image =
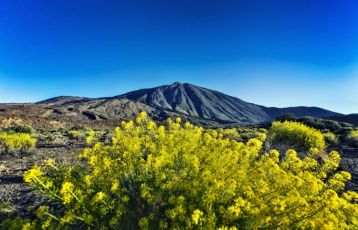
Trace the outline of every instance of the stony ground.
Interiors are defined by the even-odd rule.
[[[4,202],[8,202],[12,203],[11,209],[24,214],[25,209],[29,207],[37,206],[42,203],[39,198],[26,183],[23,182],[23,173],[33,165],[43,163],[46,159],[51,158],[59,161],[64,164],[70,164],[73,159],[73,154],[80,152],[82,150],[77,147],[59,147],[47,148],[49,147],[36,148],[32,153],[20,155],[9,154],[5,155],[0,155],[0,204]]]
[[[347,189],[350,190],[358,191],[358,148],[350,148],[346,147],[342,149],[338,149],[338,153],[339,151],[341,155],[341,162],[340,169],[346,171],[350,172],[352,176],[352,180],[351,181],[347,183]]]

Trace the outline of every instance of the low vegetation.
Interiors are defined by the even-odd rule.
[[[325,139],[325,141],[328,145],[333,146],[338,144],[339,142],[338,138],[335,133],[328,131],[329,132],[324,132],[323,135]]]
[[[301,122],[311,127],[313,127],[320,130],[328,130],[337,133],[347,128],[352,128],[352,124],[330,120],[319,118],[308,117],[304,117],[304,118],[297,119],[297,121]]]
[[[295,147],[300,151],[310,152],[312,148],[325,151],[325,136],[317,130],[296,122],[274,122],[268,132],[268,141],[265,129],[256,129],[252,134],[245,129],[239,130],[209,130],[186,123],[182,124],[180,119],[168,121],[166,126],[159,125],[148,119],[144,112],[134,121],[124,122],[116,129],[111,144],[98,142],[78,155],[78,164],[63,166],[50,159],[45,164],[33,166],[24,176],[24,180],[52,204],[40,206],[32,218],[20,217],[10,213],[0,226],[6,229],[63,229],[67,228],[80,229],[238,229],[354,229],[358,224],[358,193],[344,190],[345,184],[352,176],[347,172],[337,172],[340,156],[336,151],[327,152],[324,158],[319,161],[311,157],[299,158],[293,148],[283,153],[273,149],[266,151],[262,146],[269,141]],[[243,132],[247,134],[248,141],[241,141]],[[97,141],[91,138],[88,143]],[[89,137],[96,136],[92,132]]]
[[[358,141],[357,134],[355,134],[357,127],[354,127],[354,124],[349,123],[330,120],[320,118],[306,117],[296,119],[291,115],[288,114],[278,117],[277,120],[282,122],[287,121],[293,121],[301,123],[321,131],[325,138],[326,144],[333,148],[340,149],[343,147],[354,148],[358,148]]]
[[[281,145],[285,145],[300,151],[308,152],[312,149],[316,149],[321,150],[326,147],[325,138],[323,134],[319,131],[313,128],[307,126],[301,123],[296,122],[292,121],[286,121],[282,122],[274,121],[269,131],[269,135],[271,139],[273,146]]]
[[[358,147],[358,130],[353,130],[349,132],[346,138],[347,141],[351,146]]]
[[[22,152],[27,152],[35,147],[36,143],[36,139],[32,137],[31,136],[30,134],[16,133],[12,134],[6,133],[0,133],[0,149],[2,149],[2,151],[9,152],[17,152],[15,151]]]
[[[6,129],[16,126],[23,124],[23,122],[20,118],[12,117],[8,117],[10,118],[5,118],[0,120],[0,129]]]

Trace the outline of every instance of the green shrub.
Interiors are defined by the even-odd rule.
[[[34,129],[29,125],[24,124],[22,120],[18,118],[14,117],[16,118],[9,118],[1,120],[0,121],[0,129],[1,129],[6,132],[25,133],[31,134],[34,133]]]
[[[269,131],[269,135],[273,145],[286,145],[291,147],[300,151],[308,151],[311,149],[320,149],[318,150],[324,149],[326,145],[325,140],[323,134],[319,131],[313,128],[307,126],[301,123],[289,121],[281,122],[274,121]]]
[[[268,130],[264,128],[260,128],[256,131],[267,134],[268,132]]]
[[[70,139],[81,141],[84,141],[86,139],[87,133],[86,131],[73,130],[69,130],[67,133]]]
[[[340,126],[341,124],[342,128],[349,127],[353,127],[353,125],[349,123],[344,122],[340,122]]]
[[[73,126],[69,129],[71,130],[82,131],[84,132],[89,131],[89,128],[84,125],[80,124],[77,124]]]
[[[100,131],[86,130],[69,130],[67,133],[67,134],[69,138],[74,140],[86,142],[88,144],[92,144],[95,142],[99,141],[100,137],[101,139],[105,133],[106,132]]]
[[[258,129],[254,128],[242,128],[238,130],[239,134],[243,141],[247,141],[251,139],[256,138],[262,141],[266,139],[267,130],[263,128]]]
[[[31,127],[33,126],[27,125],[17,125],[12,127],[8,130],[10,130],[16,133],[22,133],[33,134],[35,132],[33,128]]]
[[[224,138],[228,138],[234,140],[241,140],[240,134],[238,132],[236,128],[227,128],[223,129],[221,128],[216,131],[221,134],[222,134]]]
[[[5,133],[0,133],[0,147],[5,150],[8,151],[19,151],[23,152],[28,151],[35,147],[36,143],[36,139],[32,137],[28,134],[21,134],[17,133],[13,134]]]
[[[344,136],[347,136],[350,132],[354,130],[354,128],[352,127],[344,127],[337,133]]]
[[[44,134],[37,134],[37,136],[36,136],[39,142],[40,142],[47,145],[62,145],[64,146],[68,144],[68,138],[60,132],[54,132],[52,133],[48,132]]]
[[[305,117],[303,118],[297,119],[297,121],[301,122],[307,125],[316,129],[322,130],[327,129],[334,132],[338,132],[342,127],[341,123],[340,123],[336,121],[329,120],[318,118],[309,117]]]

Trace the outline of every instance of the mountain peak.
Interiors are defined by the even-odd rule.
[[[212,120],[221,123],[234,122],[248,124],[260,123],[270,121],[281,114],[292,113],[298,117],[310,115],[323,116],[333,115],[334,113],[317,108],[298,107],[281,109],[277,108],[270,108],[246,102],[238,98],[227,95],[214,90],[204,88],[189,83],[175,82],[174,83],[147,89],[142,89],[134,91],[118,96],[117,98],[127,99],[144,104],[159,110],[175,113],[186,116],[202,119]]]
[[[263,111],[262,106],[255,105],[213,90],[208,89],[187,83],[175,82],[174,83],[153,88],[139,90],[131,92],[118,96],[118,98],[124,98],[148,105],[155,108],[188,116],[221,122],[259,123],[270,119],[270,116]]]
[[[175,82],[170,85],[183,85],[185,83],[179,82]]]
[[[177,82],[175,82],[169,85],[171,87],[186,86],[190,85],[191,86],[195,86],[189,83]],[[198,87],[200,86],[196,86],[194,87]]]
[[[39,104],[46,105],[54,109],[55,113],[72,115],[78,112],[80,117],[89,117],[90,119],[122,118],[127,118],[134,117],[141,111],[147,111],[154,119],[161,120],[169,116],[181,116],[193,121],[198,122],[203,124],[212,122],[220,124],[230,123],[253,124],[261,123],[271,121],[278,116],[285,114],[292,114],[296,117],[310,116],[317,117],[326,117],[328,116],[341,115],[336,113],[318,108],[302,107],[277,108],[271,107],[266,107],[246,102],[238,98],[229,95],[188,83],[174,82],[174,83],[151,88],[137,90],[113,97],[94,99],[75,97],[59,97],[40,102]]]

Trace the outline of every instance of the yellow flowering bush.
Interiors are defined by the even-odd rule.
[[[358,130],[351,130],[348,134],[346,138],[349,144],[350,145],[356,147],[358,147]]]
[[[100,138],[103,134],[102,132],[98,131],[97,132],[92,130],[69,130],[67,133],[70,139],[71,139],[79,141],[84,141],[88,144],[90,145],[92,144]]]
[[[281,145],[285,144],[293,147],[300,151],[308,151],[311,149],[317,149],[321,150],[325,148],[326,144],[325,143],[325,139],[322,133],[315,129],[298,122],[290,121],[278,122],[280,121],[275,121],[269,130],[269,134],[274,146],[277,144]]]
[[[85,140],[87,135],[87,131],[73,130],[69,130],[67,133],[70,139],[81,140]]]
[[[332,132],[326,132],[324,133],[323,134],[323,135],[325,139],[326,143],[333,145],[339,144],[338,143],[339,141],[337,136]]]
[[[59,206],[55,210],[45,206],[40,207],[34,220],[22,220],[21,224],[40,229],[50,229],[70,227],[76,228],[101,229],[287,229],[355,229],[358,224],[358,196],[356,192],[344,191],[345,182],[350,179],[350,174],[346,172],[334,173],[338,166],[340,158],[338,152],[332,152],[320,162],[312,158],[300,159],[294,150],[287,151],[281,160],[279,151],[262,152],[262,140],[254,138],[245,143],[226,138],[214,130],[206,130],[188,123],[182,124],[180,119],[167,121],[167,126],[158,125],[147,118],[144,112],[136,120],[122,123],[116,130],[111,145],[96,143],[93,147],[85,149],[79,157],[82,162],[68,167],[60,167],[52,159],[42,166],[35,166],[24,174],[24,180]]]
[[[358,130],[353,130],[351,131],[350,131],[349,135],[350,137],[354,137],[358,138]]]
[[[11,134],[7,133],[0,133],[0,149],[3,149],[7,151],[27,151],[35,147],[36,143],[36,139],[32,137],[28,134],[18,133]]]

